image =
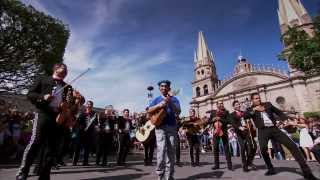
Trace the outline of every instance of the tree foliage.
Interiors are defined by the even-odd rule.
[[[286,49],[283,50],[279,56],[279,59],[283,60],[287,60],[292,67],[303,72],[307,74],[315,74],[320,73],[320,15],[314,18],[313,24],[315,35],[312,37],[308,36],[308,34],[299,27],[290,27],[286,34],[283,35],[282,39],[285,45],[286,45]]]
[[[22,90],[27,89],[37,75],[43,73],[50,74],[52,65],[58,62],[62,62],[65,49],[70,34],[68,28],[61,21],[43,13],[38,11],[31,6],[27,6],[16,0],[1,0],[0,3],[0,89],[4,89],[13,92],[18,93]]]

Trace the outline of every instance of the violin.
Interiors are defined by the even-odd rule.
[[[220,137],[224,135],[222,128],[222,125],[221,118],[223,115],[223,110],[218,110],[216,113],[215,121],[213,125],[214,127],[214,135]]]
[[[57,117],[56,118],[56,123],[65,127],[69,128],[74,126],[76,121],[76,116],[80,109],[82,103],[83,105],[84,99],[82,95],[81,95],[79,91],[74,90],[70,87],[68,87],[67,92],[66,98],[59,106],[59,113]]]

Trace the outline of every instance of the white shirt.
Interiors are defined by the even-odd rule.
[[[263,119],[265,127],[266,126],[274,126],[273,122],[271,120],[268,116],[266,112],[261,112],[262,119]]]
[[[49,106],[53,108],[58,108],[63,99],[62,100],[63,90],[61,92],[60,88],[61,90],[62,86],[61,84],[57,84],[53,90],[52,92],[53,98],[50,103]],[[57,90],[58,91],[60,90],[60,92],[56,94]]]

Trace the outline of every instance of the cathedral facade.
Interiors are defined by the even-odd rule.
[[[222,80],[218,79],[216,71],[214,55],[209,49],[203,33],[199,31],[197,49],[194,58],[194,78],[192,82],[193,94],[191,105],[200,117],[208,116],[209,111],[216,109],[216,102],[223,101],[227,110],[232,110],[232,103],[235,99],[239,101],[245,106],[249,106],[250,93],[257,92],[260,94],[262,101],[268,101],[284,111],[289,112],[302,114],[303,112],[320,111],[320,75],[308,76],[294,69],[289,66],[289,72],[283,71],[274,67],[252,64],[244,58],[240,56],[233,72],[232,76]],[[289,27],[298,26],[306,32],[309,36],[313,36],[312,23],[311,17],[307,12],[300,0],[279,0],[279,6],[278,13],[281,35],[285,34]]]

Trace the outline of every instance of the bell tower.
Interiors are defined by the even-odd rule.
[[[193,91],[193,98],[201,97],[202,96],[206,96],[213,93],[215,90],[215,84],[217,83],[218,79],[216,72],[216,68],[214,63],[214,59],[212,51],[210,51],[208,47],[204,37],[203,32],[200,31],[198,35],[198,45],[196,51],[194,55],[194,79],[192,83]]]

